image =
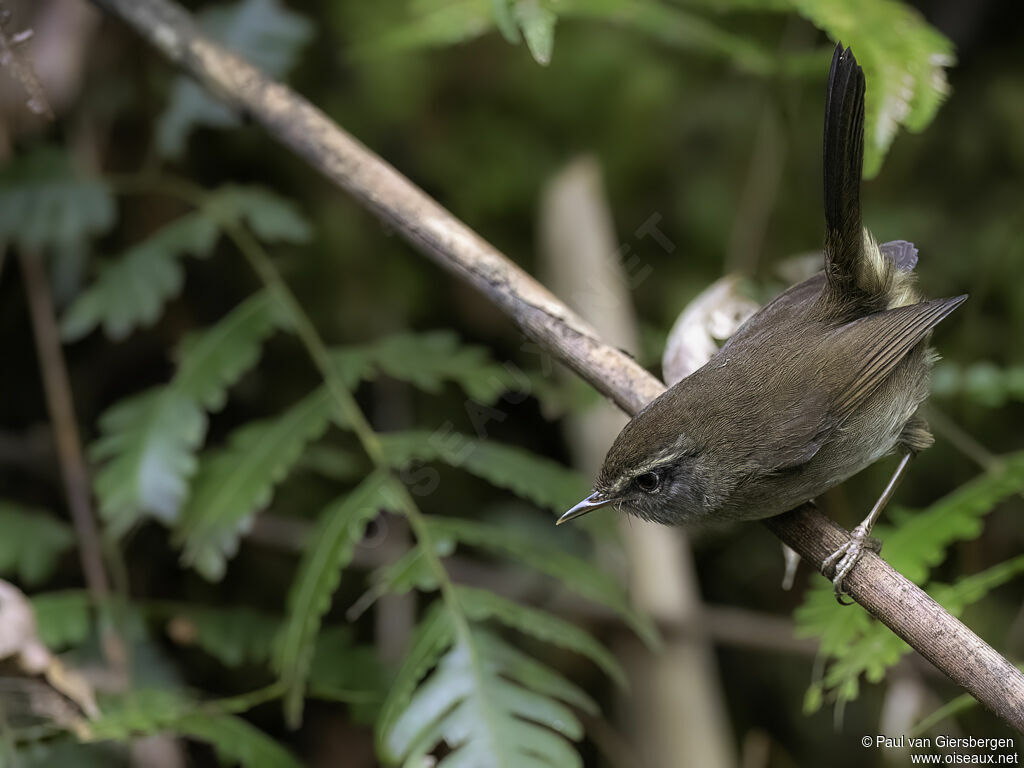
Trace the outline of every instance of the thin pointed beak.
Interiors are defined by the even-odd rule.
[[[566,512],[555,522],[557,526],[597,509],[613,503],[614,499],[603,497],[599,492],[595,492],[574,506]]]

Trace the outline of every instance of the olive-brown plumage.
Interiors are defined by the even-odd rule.
[[[878,245],[861,224],[860,189],[864,126],[864,77],[851,52],[839,45],[833,57],[827,92],[823,159],[826,227],[823,271],[781,294],[749,319],[707,364],[669,389],[630,421],[613,443],[597,478],[594,495],[562,518],[568,519],[598,506],[612,505],[664,525],[706,520],[763,518],[784,512],[826,491],[894,450],[910,456],[933,442],[918,409],[928,394],[929,373],[935,356],[927,345],[932,329],[967,297],[923,301],[913,284],[917,250],[905,240]]]

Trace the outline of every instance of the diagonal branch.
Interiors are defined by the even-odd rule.
[[[664,391],[664,385],[624,353],[601,342],[593,328],[516,265],[403,176],[334,123],[319,109],[284,85],[269,78],[204,35],[186,11],[169,0],[91,0],[128,23],[164,55],[230,104],[246,111],[274,137],[346,191],[443,268],[475,286],[533,338],[631,415]],[[851,596],[941,670],[1014,728],[1024,731],[1024,675],[920,589],[871,552],[866,554],[847,578],[844,585]],[[808,504],[767,521],[768,528],[819,570],[826,555],[835,550],[849,534]]]

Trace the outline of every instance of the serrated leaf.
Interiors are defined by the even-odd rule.
[[[929,569],[942,561],[951,543],[976,537],[981,531],[980,517],[992,510],[997,503],[1024,488],[1024,452],[1007,456],[995,468],[960,487],[925,510],[911,514],[896,514],[903,520],[898,527],[878,525],[874,532],[882,539],[884,558],[908,578],[920,584],[926,580]],[[822,654],[839,656],[872,625],[870,619],[862,610],[845,610],[836,604],[831,585],[822,580],[807,591],[803,604],[796,610],[796,633],[801,636],[816,636],[820,638]]]
[[[180,515],[179,534],[184,546],[183,561],[211,581],[219,580],[224,574],[227,560],[236,553],[240,534],[251,524],[252,515],[271,500],[275,486],[287,475],[307,444],[321,435],[326,428],[332,412],[333,403],[327,390],[321,387],[281,416],[247,425],[231,434],[227,448],[209,452],[202,456],[191,494]]]
[[[693,53],[732,60],[743,70],[760,74],[773,74],[782,69],[782,57],[746,36],[734,34],[703,17],[658,0],[491,0],[422,0],[411,5],[410,19],[376,38],[366,47],[376,51],[456,44],[480,37],[497,27],[509,42],[516,43],[524,36],[531,53],[540,64],[550,61],[555,26],[559,17],[588,19],[633,28],[665,44]],[[806,67],[803,62],[790,63],[787,69],[802,72]]]
[[[180,506],[188,491],[188,481],[196,468],[195,451],[202,442],[206,429],[206,416],[198,404],[172,387],[158,387],[120,401],[100,417],[101,436],[90,448],[91,459],[103,464],[94,481],[101,516],[115,536],[122,535],[145,514],[169,524],[176,520]]]
[[[418,683],[436,663],[454,639],[454,624],[443,602],[439,600],[432,604],[416,628],[401,666],[392,684],[376,724],[375,732],[378,754],[388,754],[387,740],[393,728],[408,707]]]
[[[569,741],[581,738],[583,729],[575,714],[551,692],[558,691],[580,702],[580,691],[548,668],[528,659],[483,630],[474,628],[466,639],[459,639],[442,658],[434,672],[424,680],[399,718],[385,734],[385,759],[405,763],[442,742],[451,750],[440,766],[507,766],[518,768],[583,765]]]
[[[878,173],[885,155],[900,127],[912,132],[922,131],[932,120],[949,91],[946,69],[955,63],[953,43],[925,21],[917,10],[898,0],[867,0],[857,3],[855,13],[845,0],[706,0],[714,11],[795,11],[827,33],[832,39],[852,48],[866,77],[864,176],[869,179]],[[663,41],[690,50],[726,54],[747,71],[764,74],[779,70],[802,74],[817,71],[826,74],[828,54],[789,56],[787,60],[740,36],[734,35],[694,14],[681,15],[668,4],[649,0],[569,0],[558,11],[563,15],[617,18]]]
[[[554,40],[554,32],[557,20],[557,16],[545,0],[514,0],[514,15],[522,32],[532,56],[539,64],[546,65],[550,63]]]
[[[615,580],[585,560],[567,553],[562,549],[510,528],[467,519],[446,517],[428,519],[431,533],[443,539],[448,538],[507,557],[520,565],[540,571],[554,578],[559,584],[591,601],[609,608],[619,614],[634,631],[651,647],[659,646],[658,632],[651,619],[634,608],[625,592]]]
[[[575,625],[546,612],[519,604],[482,589],[459,586],[457,592],[460,604],[469,618],[475,621],[484,621],[492,619],[545,642],[573,651],[589,658],[620,686],[626,687],[626,676],[622,668],[611,653],[590,635]]]
[[[440,392],[445,382],[453,382],[459,386],[475,401],[485,404],[493,404],[503,392],[528,387],[530,382],[521,381],[510,369],[494,364],[486,347],[462,344],[457,335],[449,331],[433,331],[422,333],[400,333],[384,337],[368,344],[341,348],[332,353],[336,368],[351,388],[361,380],[374,380],[380,373],[410,383],[426,392],[435,394]]]
[[[47,147],[39,147],[6,163],[0,172],[0,242],[15,243],[20,249],[72,248],[91,238],[108,231],[115,221],[116,211],[113,197],[106,182],[99,178],[87,176],[73,168],[66,152]]]
[[[792,0],[792,5],[799,13],[845,46],[851,47],[864,71],[866,81],[864,175],[869,178],[877,174],[887,151],[901,126],[912,132],[919,132],[930,123],[949,91],[946,69],[955,63],[953,43],[925,21],[919,12],[905,3],[894,0],[863,0],[857,4],[855,13],[845,0]]]
[[[495,21],[489,0],[421,0],[411,5],[411,18],[406,22],[390,29],[386,34],[376,37],[365,46],[365,50],[384,51],[431,46],[437,46],[460,43],[477,38],[493,29]]]
[[[501,444],[494,440],[481,440],[445,430],[432,432],[420,431],[399,432],[379,435],[387,459],[393,466],[402,467],[413,461],[427,461],[438,460],[465,470],[494,484],[560,514],[587,493],[590,484],[580,473],[520,448]]]
[[[911,651],[911,647],[879,622],[871,620],[860,636],[844,648],[827,670],[823,682],[826,688],[835,690],[839,701],[853,700],[858,694],[861,674],[869,682],[880,682],[888,669],[897,663],[902,656]],[[980,601],[992,591],[1024,571],[1024,555],[996,565],[976,574],[962,578],[952,585],[934,584],[928,588],[933,598],[954,616],[959,616],[969,606]]]
[[[884,543],[885,559],[914,583],[921,583],[927,578],[928,570],[943,561],[947,549],[952,542],[976,538],[982,531],[981,518],[989,512],[1000,502],[1024,490],[1024,451],[1003,457],[991,470],[964,484],[923,511],[907,515],[897,528],[881,525],[876,528],[876,534]]]
[[[317,636],[322,619],[329,609],[332,596],[340,581],[342,569],[350,562],[356,545],[363,537],[366,525],[384,509],[395,507],[395,491],[388,476],[374,472],[350,494],[328,506],[321,514],[317,530],[305,552],[289,593],[287,621],[281,631],[275,655],[275,668],[286,687],[285,700],[286,719],[292,727],[298,727],[301,721],[302,705]]]
[[[49,649],[53,651],[82,644],[87,638],[92,626],[91,608],[88,595],[84,591],[70,590],[66,591],[37,594],[29,598],[35,614],[40,639]]]
[[[186,340],[181,349],[178,371],[171,383],[122,400],[100,417],[101,437],[91,446],[91,458],[104,464],[94,480],[101,514],[115,535],[121,535],[142,517],[151,516],[167,524],[175,523],[197,465],[196,452],[206,436],[207,419],[203,409],[216,410],[223,406],[227,390],[258,359],[261,343],[281,321],[279,305],[269,294],[259,293],[239,305],[214,326]]]
[[[178,353],[179,362],[173,383],[174,388],[190,398],[197,400],[209,411],[216,411],[223,407],[227,391],[258,359],[262,342],[284,322],[284,312],[275,298],[269,293],[261,292],[244,301],[212,327],[185,340]]]
[[[514,18],[511,5],[512,0],[492,0],[492,5],[494,20],[497,27],[507,42],[514,44],[519,43],[521,39],[518,27]]]
[[[493,659],[506,677],[531,689],[566,702],[593,716],[597,716],[599,712],[598,705],[587,693],[556,671],[523,653],[497,636],[483,631],[478,630],[475,634],[478,644],[483,646],[485,654]]]
[[[831,585],[822,582],[809,591],[796,615],[797,635],[820,635],[822,654],[831,661],[820,686],[834,691],[838,702],[853,700],[858,694],[861,675],[870,682],[882,681],[887,670],[912,649],[906,643],[860,608],[849,610],[836,605]],[[923,581],[929,567],[940,561],[946,546],[959,539],[973,537],[979,532],[977,517],[989,511],[996,502],[1019,490],[1021,481],[1020,454],[1011,457],[998,469],[961,487],[922,513],[904,517],[903,525],[884,538],[887,558],[891,557],[887,548],[895,540],[896,556],[919,581]],[[980,573],[958,580],[954,585],[930,584],[928,590],[934,599],[955,616],[984,597],[992,590],[1024,571],[1023,556],[999,564]],[[819,689],[812,699],[819,702],[822,693]]]
[[[242,222],[261,240],[268,243],[307,243],[312,237],[312,228],[293,202],[262,187],[254,186],[224,185],[213,191],[206,200],[203,208],[218,222]]]
[[[200,213],[190,213],[176,220],[126,252],[116,260],[102,266],[95,282],[76,298],[64,314],[61,325],[64,341],[75,341],[101,325],[109,338],[116,341],[122,339],[138,326],[150,325],[157,319],[165,302],[180,292],[185,276],[180,260],[184,255],[205,256],[211,252],[218,235],[217,225],[208,217]]]
[[[103,715],[98,719],[90,722],[91,741],[115,740],[123,743],[134,737],[169,733],[210,744],[227,765],[258,766],[269,768],[298,768],[301,764],[284,748],[264,733],[244,720],[216,709],[215,703],[206,705],[189,702],[179,694],[164,690],[137,690],[105,705]]]
[[[381,597],[386,594],[404,594],[413,589],[424,591],[435,591],[440,585],[437,576],[432,567],[421,546],[414,546],[396,561],[373,571],[370,576],[370,588],[347,610],[346,617],[353,622]],[[455,550],[455,542],[439,531],[431,531],[431,537],[435,554],[440,557],[447,557]]]
[[[205,32],[268,74],[279,78],[292,68],[302,48],[312,36],[313,28],[307,19],[287,9],[275,0],[241,0],[235,3],[206,8],[198,16],[198,22]],[[183,153],[189,133],[199,126],[222,128],[238,125],[238,117],[233,110],[209,95],[191,79],[180,77],[175,80],[170,101],[157,122],[157,147],[165,157],[178,157]]]
[[[43,510],[24,507],[9,501],[0,500],[0,574],[5,576],[14,575],[27,586],[35,586],[47,580],[53,572],[60,556],[72,548],[75,540],[71,527]]]
[[[302,764],[293,754],[272,738],[245,720],[230,714],[205,712],[201,709],[183,714],[169,724],[169,730],[187,738],[212,744],[222,764],[237,765],[241,768],[256,766],[271,768],[301,768]]]

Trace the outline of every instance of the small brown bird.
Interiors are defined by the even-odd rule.
[[[937,356],[928,344],[932,329],[965,300],[966,296],[923,301],[913,282],[918,250],[906,240],[878,245],[861,223],[860,192],[863,152],[865,80],[852,52],[838,45],[834,53],[827,87],[823,160],[826,228],[823,271],[779,295],[742,325],[707,364],[659,396],[625,426],[607,454],[591,495],[564,514],[559,524],[609,504],[649,521],[672,525],[703,521],[760,519],[785,512],[817,496],[895,450],[903,456],[891,480],[866,519],[854,529],[849,541],[825,561],[841,603],[842,582],[868,544],[872,525],[892,495],[912,456],[931,445],[933,438],[918,410],[928,394],[930,370]]]

